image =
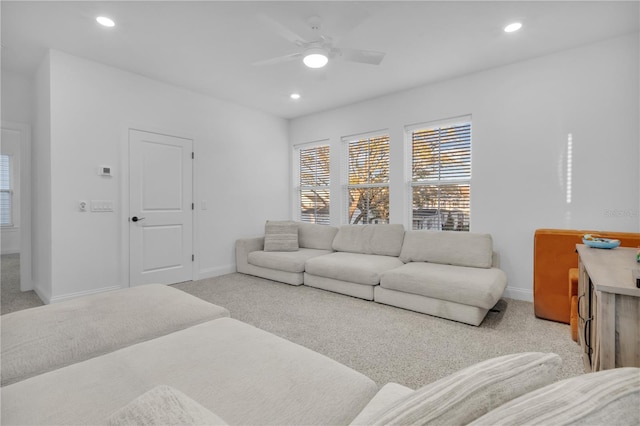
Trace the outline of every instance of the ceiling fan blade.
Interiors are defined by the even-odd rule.
[[[299,46],[305,46],[309,44],[309,42],[279,22],[271,18],[266,15],[259,15],[258,18],[262,22],[277,34],[283,38]]]
[[[253,66],[260,66],[269,65],[286,62],[293,60],[302,56],[302,53],[294,53],[286,55],[259,61],[252,63]]]
[[[371,51],[365,50],[354,49],[344,48],[337,48],[332,50],[340,57],[348,61],[368,64],[375,65],[379,65],[385,56],[384,52]]]

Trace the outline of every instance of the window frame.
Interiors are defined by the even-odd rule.
[[[380,224],[390,223],[390,212],[391,206],[390,199],[391,177],[391,140],[390,133],[388,129],[356,134],[342,137],[341,139],[343,152],[341,156],[342,160],[342,194],[341,219],[342,224],[352,224],[349,216],[350,202],[350,194],[349,190],[353,188],[387,188],[387,218]],[[387,148],[387,173],[386,182],[380,183],[350,184],[350,172],[349,168],[350,164],[350,143],[358,141],[375,139],[378,138],[386,138]],[[360,224],[375,224],[371,222],[364,222]]]
[[[326,224],[331,224],[331,153],[331,145],[329,139],[325,139],[317,141],[304,143],[293,145],[293,195],[294,204],[293,207],[293,216],[296,220],[309,223]],[[327,147],[329,156],[329,167],[328,174],[329,180],[326,186],[322,185],[308,186],[302,185],[301,178],[301,159],[300,155],[302,150],[311,149],[316,149],[322,147]],[[302,190],[322,190],[328,193],[329,209],[326,222],[318,222],[316,212],[316,220],[312,222],[303,221],[303,215],[301,207],[302,201]]]
[[[466,227],[463,222],[463,229],[455,229],[455,231],[470,231],[471,227],[471,218],[472,208],[471,203],[472,173],[473,163],[472,159],[473,139],[473,127],[471,114],[445,119],[419,123],[405,126],[405,144],[406,160],[405,169],[407,194],[408,192],[407,217],[408,229],[414,230],[414,210],[413,206],[414,198],[414,188],[432,186],[439,187],[452,184],[468,185],[469,195],[467,220]],[[468,122],[469,128],[469,174],[467,178],[452,178],[444,179],[438,178],[414,182],[413,175],[413,134],[420,130],[424,131],[436,129],[440,129],[453,126],[467,124]],[[441,218],[441,212],[438,212],[439,230],[445,230],[444,226],[447,222]],[[418,228],[421,229],[434,229],[432,228]]]
[[[9,200],[9,212],[8,223],[0,223],[0,227],[5,228],[10,228],[14,227],[15,222],[14,221],[15,210],[14,201],[14,167],[13,163],[14,159],[12,154],[0,154],[0,164],[2,161],[1,157],[7,157],[7,165],[8,185],[8,189],[3,189],[0,184],[0,193],[4,193],[8,194]]]

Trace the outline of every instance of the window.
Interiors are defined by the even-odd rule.
[[[470,116],[453,122],[429,124],[417,126],[407,129],[407,135],[411,145],[411,195],[412,229],[423,229],[468,231],[470,220],[471,151],[471,125]]]
[[[374,136],[358,136],[342,140],[348,144],[348,182],[346,186],[346,197],[347,219],[349,224],[376,224],[389,222],[389,135],[378,135]]]
[[[324,224],[330,224],[330,145],[322,144],[313,146],[307,145],[294,148],[298,165],[297,194],[298,199],[299,219],[305,222]]]
[[[11,174],[11,156],[2,154],[0,157],[0,226],[12,226],[13,224],[12,216],[13,200],[13,196]]]

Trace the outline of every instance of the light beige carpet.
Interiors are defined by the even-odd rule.
[[[20,254],[15,254],[7,254],[1,256],[0,271],[0,314],[4,314],[20,310],[43,305],[43,303],[34,291],[20,292]]]
[[[569,325],[534,318],[533,303],[503,298],[496,307],[501,312],[490,312],[481,325],[476,327],[305,286],[293,286],[237,273],[199,281],[176,284],[175,287],[230,310],[231,316],[326,355],[370,377],[380,385],[390,382],[396,382],[413,388],[417,388],[465,367],[489,358],[511,353],[530,351],[553,352],[562,356],[563,364],[559,377],[564,378],[582,374],[583,370],[580,347],[571,339]]]
[[[580,346],[571,340],[569,325],[534,318],[532,303],[503,298],[496,307],[501,312],[490,312],[480,327],[476,327],[304,286],[293,286],[236,273],[199,281],[176,284],[175,287],[229,309],[232,317],[243,321],[324,354],[367,375],[380,385],[390,382],[397,382],[413,388],[417,388],[465,367],[486,359],[504,354],[527,351],[555,352],[563,358],[559,379],[583,374]],[[19,257],[15,255],[2,256],[2,277],[1,310],[2,314],[43,304],[33,292],[19,292]]]

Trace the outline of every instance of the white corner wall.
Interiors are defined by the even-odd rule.
[[[34,81],[34,127],[32,145],[32,236],[32,254],[33,274],[32,278],[34,290],[43,301],[47,301],[51,299],[52,267],[52,213],[51,190],[52,185],[51,166],[51,120],[50,109],[51,105],[50,90],[50,55],[47,54],[39,66]]]
[[[325,139],[330,139],[332,156],[332,223],[339,224],[341,220],[339,174],[342,136],[388,128],[391,138],[391,223],[403,223],[409,230],[409,209],[404,170],[405,158],[404,125],[472,114],[472,196],[471,231],[491,233],[509,282],[505,296],[525,300],[532,300],[533,254],[533,235],[537,228],[589,229],[640,232],[640,203],[639,56],[639,37],[638,33],[418,88],[345,107],[292,120],[290,124],[290,143],[295,144]],[[572,156],[568,161],[568,139],[572,141]]]
[[[236,238],[258,235],[263,232],[265,219],[289,218],[289,150],[286,120],[264,113],[215,99],[57,51],[50,51],[51,139],[51,276],[49,302],[128,285],[128,248],[127,129],[131,127],[192,138],[196,157],[194,165],[196,279],[235,271],[234,245]],[[79,212],[78,200],[115,200],[115,213]],[[97,175],[99,165],[112,165],[114,177],[108,178]],[[200,209],[206,200],[207,210]]]

